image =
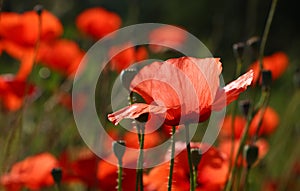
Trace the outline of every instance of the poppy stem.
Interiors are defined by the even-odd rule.
[[[122,162],[122,160],[118,160],[118,191],[122,191],[122,176],[123,170],[122,165],[123,167]]]
[[[270,9],[267,20],[263,34],[262,39],[259,50],[259,65],[261,71],[263,68],[263,57],[266,44],[266,43],[270,29],[272,22],[275,11],[276,10],[277,0],[272,0],[271,8]]]
[[[189,126],[187,125],[185,125],[186,142],[186,146],[188,158],[189,167],[190,181],[190,191],[194,191],[195,190],[194,173],[192,160],[191,155],[190,136],[189,138]]]
[[[171,144],[171,154],[170,167],[168,181],[168,191],[171,191],[172,187],[172,179],[174,164],[175,148],[175,139],[174,135],[176,130],[176,127],[174,126],[172,126]]]
[[[137,168],[136,188],[136,191],[138,191],[139,190],[138,187],[140,187],[140,190],[141,191],[143,191],[143,158],[144,152],[143,154],[144,142],[144,133],[145,129],[143,125],[139,125],[137,122],[137,127],[139,142],[140,147],[139,152]]]

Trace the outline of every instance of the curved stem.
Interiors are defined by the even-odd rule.
[[[272,0],[271,8],[270,9],[267,20],[264,31],[262,39],[260,46],[259,53],[259,65],[261,71],[263,68],[263,57],[266,43],[269,33],[273,18],[276,9],[277,1],[278,0]]]
[[[194,174],[192,161],[191,156],[190,138],[189,135],[189,129],[188,125],[185,126],[186,142],[186,146],[188,158],[189,167],[190,181],[190,191],[194,191],[195,189]]]
[[[172,187],[172,183],[173,171],[174,165],[175,149],[175,139],[174,135],[176,130],[176,128],[174,125],[172,128],[171,144],[171,154],[170,167],[168,181],[168,191],[171,191]]]

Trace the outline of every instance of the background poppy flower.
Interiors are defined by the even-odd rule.
[[[263,116],[261,126],[258,135],[270,135],[275,130],[279,123],[279,117],[276,111],[270,107],[267,107]],[[235,116],[234,123],[234,135],[236,139],[239,139],[241,136],[246,124],[246,120],[244,117],[240,116]],[[232,116],[226,116],[223,123],[222,122],[222,127],[220,133],[221,137],[226,138],[231,137],[232,132],[231,131]],[[262,111],[260,110],[254,117],[250,124],[248,134],[251,136],[255,135],[256,131],[257,130],[260,117]]]
[[[76,20],[76,25],[79,30],[84,33],[96,39],[99,39],[112,32],[118,29],[121,25],[121,18],[115,13],[108,11],[103,8],[99,7],[95,7],[86,10],[79,14],[79,15]]]
[[[29,11],[22,14],[12,13],[1,13],[0,28],[0,36],[5,39],[13,42],[23,46],[34,46],[39,38],[39,23],[38,14],[34,11]],[[63,30],[62,25],[56,16],[44,9],[41,15],[41,41],[47,41],[52,40],[58,37],[62,34]]]
[[[226,181],[226,175],[228,168],[228,159],[225,154],[213,147],[209,147],[207,151],[203,153],[202,157],[198,166],[197,186],[197,190],[217,191],[222,189]],[[178,149],[182,148],[183,149],[175,158],[174,170],[173,177],[172,190],[176,190],[180,191],[189,190],[189,168],[186,150],[185,148],[185,144],[181,142],[177,142],[175,148]],[[165,163],[153,168],[150,172],[147,178],[148,179],[146,187],[147,189],[155,191],[158,190],[160,191],[167,190],[167,183],[169,172],[169,163]],[[194,143],[190,143],[192,148],[199,148],[205,150],[207,149],[208,145]]]
[[[28,95],[33,95],[36,89],[35,89],[33,85],[28,85],[28,88],[25,81],[16,79],[13,75],[0,75],[0,101],[4,108],[5,109],[9,111],[15,111],[21,108],[26,93]]]
[[[38,190],[43,187],[53,185],[54,181],[51,174],[51,169],[58,167],[58,162],[52,154],[48,153],[42,153],[37,155],[29,157],[13,165],[12,169],[9,173],[2,176],[0,181],[2,185],[9,190],[16,191],[20,190],[24,186],[30,189],[34,190]]]
[[[181,29],[176,27],[167,25],[168,26],[163,26],[156,29],[152,31],[149,35],[149,47],[151,51],[156,53],[161,52],[163,52],[170,49],[169,47],[176,48],[178,48],[183,44],[187,37],[185,32]],[[168,47],[156,45],[162,43],[168,45]]]
[[[141,61],[147,58],[149,56],[145,47],[135,47],[130,43],[127,44],[123,45],[115,47],[114,47],[109,51],[109,55],[112,56],[113,56],[110,62],[110,65],[111,69],[116,71],[119,73],[124,69],[128,68],[133,63]],[[126,49],[114,56],[113,55],[121,49]]]
[[[57,40],[50,43],[42,43],[39,50],[37,59],[43,64],[47,66],[52,69],[57,71],[68,76],[73,76],[77,70],[78,67],[84,54],[84,53],[74,41],[63,39],[59,39],[61,40]]]
[[[284,71],[285,71],[288,66],[288,62],[289,63],[287,55],[283,52],[277,52],[269,56],[264,57],[263,60],[263,68],[272,72],[272,79],[274,80],[280,77]],[[253,84],[255,84],[258,80],[260,70],[258,61],[257,61],[253,63],[252,63],[249,69],[252,69],[254,72]]]
[[[152,113],[164,117],[166,125],[177,125],[180,123],[195,123],[205,121],[210,115],[212,109],[221,109],[231,102],[235,100],[241,92],[245,91],[246,87],[251,84],[253,75],[251,70],[236,80],[232,82],[223,88],[219,87],[219,76],[222,69],[221,62],[215,58],[208,58],[202,59],[186,57],[170,59],[164,62],[155,62],[141,69],[131,82],[130,89],[143,97],[147,104],[141,104],[137,103],[126,107],[112,114],[108,114],[108,119],[117,125],[123,118],[135,118],[145,113]]]

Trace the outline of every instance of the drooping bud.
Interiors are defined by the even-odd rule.
[[[200,148],[192,148],[191,150],[191,154],[192,162],[194,167],[195,167],[196,169],[199,164],[202,157],[202,152]]]
[[[249,168],[257,161],[259,152],[259,148],[255,145],[251,144],[249,145],[245,145],[244,150],[244,158],[246,159],[247,167]]]
[[[262,76],[262,86],[263,90],[269,90],[271,86],[272,80],[272,74],[270,70],[263,70],[261,74]]]
[[[118,161],[122,161],[122,159],[124,155],[126,148],[126,146],[125,141],[121,140],[117,140],[119,141],[115,141],[112,143],[113,151],[118,160]]]
[[[53,168],[51,172],[52,177],[54,181],[56,184],[60,184],[62,177],[62,169],[60,168]]]
[[[137,69],[135,68],[130,68],[122,70],[120,76],[121,82],[123,86],[124,87],[128,90],[129,90],[130,84],[133,79],[137,73]]]
[[[251,48],[254,52],[258,52],[260,43],[260,38],[256,36],[249,38],[246,42],[247,46]]]
[[[33,9],[35,9],[33,10],[37,12],[36,13],[40,16],[42,14],[43,10],[43,6],[41,5],[35,5]]]
[[[240,109],[245,118],[247,118],[248,114],[249,114],[249,110],[251,105],[251,101],[249,100],[243,100],[239,101],[239,103]]]
[[[241,42],[233,44],[233,51],[236,58],[241,59],[242,59],[244,53],[245,45],[243,42]]]

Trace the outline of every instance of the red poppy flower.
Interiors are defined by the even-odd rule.
[[[145,134],[144,141],[144,149],[146,149],[154,147],[158,145],[163,141],[163,137],[157,132],[152,132],[154,133],[149,133]],[[137,133],[131,132],[126,132],[124,136],[124,141],[126,142],[126,146],[132,148],[139,148],[138,135]]]
[[[141,69],[131,82],[130,89],[143,97],[147,104],[138,103],[128,106],[112,114],[108,114],[108,119],[117,125],[123,118],[136,118],[145,113],[151,113],[164,118],[167,125],[177,125],[181,123],[192,123],[204,121],[209,118],[212,109],[219,110],[236,99],[240,93],[246,90],[247,86],[251,84],[253,76],[253,72],[251,70],[223,88],[219,87],[219,76],[222,69],[221,62],[216,58],[208,58],[202,59],[187,57],[171,59],[164,62],[155,62]]]
[[[275,130],[279,123],[279,117],[277,113],[271,107],[267,107],[265,111],[259,133],[258,135],[270,135]],[[234,135],[236,139],[239,139],[241,136],[244,128],[246,124],[246,120],[244,117],[240,116],[235,116],[234,125]],[[227,116],[226,118],[225,116],[224,122],[223,122],[220,134],[223,137],[230,137],[232,133],[231,130],[232,117],[231,116]],[[250,124],[248,135],[253,136],[256,132],[256,130],[258,126],[260,116],[262,111],[260,110],[254,117]]]
[[[213,191],[222,190],[223,186],[226,181],[226,175],[228,168],[228,159],[225,154],[224,154],[213,147],[211,147],[203,154],[198,166],[197,185],[197,190],[206,190]],[[174,160],[175,160],[174,170],[173,177],[172,190],[181,191],[189,190],[190,183],[189,182],[189,168],[187,156],[186,149],[185,149],[177,155]],[[167,190],[167,183],[169,172],[169,163],[165,163],[161,165],[153,168],[150,172],[147,178],[150,181],[146,181],[146,189],[155,191],[159,190],[160,191]],[[194,148],[207,149],[208,145],[199,144],[191,143],[191,147]],[[185,147],[185,143],[177,142],[175,148],[178,149],[181,147]]]
[[[37,42],[39,31],[39,23],[38,14],[34,11],[30,11],[22,14],[12,13],[1,13],[0,28],[0,35],[3,39],[8,40],[23,46],[34,46]],[[56,38],[62,34],[63,30],[62,24],[60,22],[53,14],[45,10],[41,13],[41,41],[47,41],[52,40]]]
[[[47,66],[52,69],[60,72],[66,75],[70,76],[74,75],[79,65],[84,54],[83,52],[75,42],[68,40],[62,39],[64,40],[57,40],[50,43],[45,43],[41,44],[39,51],[38,57],[37,59]]]
[[[55,157],[48,153],[44,153],[29,157],[24,160],[14,164],[10,172],[2,176],[0,181],[2,185],[9,190],[16,191],[20,190],[24,186],[30,189],[34,190],[38,190],[43,187],[53,185],[54,181],[51,174],[51,169],[58,167],[58,162]]]
[[[186,39],[187,38],[185,32],[182,30],[173,26],[170,26],[166,25],[168,26],[163,26],[156,29],[151,32],[149,36],[149,47],[151,50],[152,51],[156,53],[161,52],[163,52],[171,48],[179,48]],[[162,43],[167,45],[170,47],[166,47],[157,45],[158,43]]]
[[[288,58],[286,54],[282,52],[277,52],[269,56],[264,57],[263,60],[263,68],[272,72],[272,79],[274,80],[280,77],[282,74],[286,69],[288,65]],[[259,70],[259,65],[258,61],[255,61],[250,67],[254,72],[253,84],[255,84],[258,80],[259,74],[260,68]]]
[[[76,22],[77,28],[84,33],[96,39],[99,39],[112,32],[118,29],[121,25],[121,18],[116,14],[99,7],[94,7],[96,8],[91,8],[84,11],[77,17]]]
[[[135,48],[134,46],[129,43],[128,44],[120,46],[121,47],[114,47],[109,51],[109,55],[114,57],[112,57],[110,64],[111,68],[111,69],[116,71],[119,73],[124,69],[128,68],[133,63],[141,61],[147,58],[149,56],[145,47],[139,47]],[[113,56],[115,53],[121,49],[126,49],[115,56]]]
[[[31,85],[28,85],[28,89],[26,89],[27,87],[26,83],[24,80],[20,80],[16,79],[13,75],[0,75],[0,101],[6,110],[11,111],[15,111],[21,108],[22,104],[23,104],[23,100],[25,96],[25,92],[27,95],[31,95],[35,92],[35,88]]]

